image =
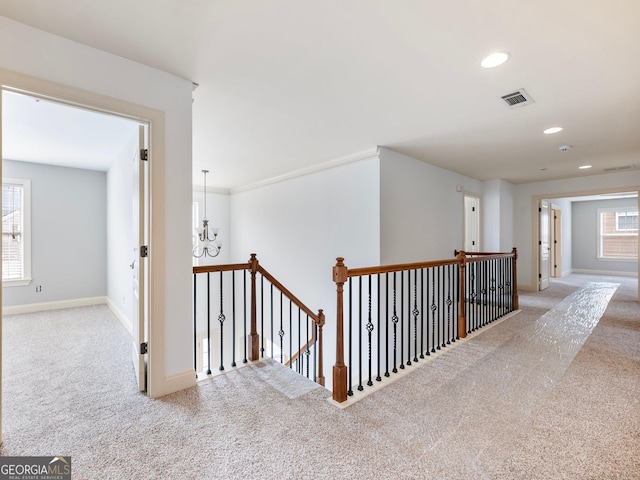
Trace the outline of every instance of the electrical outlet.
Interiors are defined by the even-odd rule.
[[[39,285],[37,286],[36,287],[36,293],[40,293],[42,291],[42,287],[43,286]]]

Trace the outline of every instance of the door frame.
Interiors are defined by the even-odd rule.
[[[561,208],[551,203],[551,234],[551,278],[562,278],[562,256],[561,252],[562,244],[562,233],[561,222],[562,212]]]
[[[164,216],[165,144],[165,123],[164,112],[104,95],[36,77],[0,68],[0,89],[22,93],[68,105],[122,117],[147,124],[149,128],[149,143],[150,157],[154,159],[149,168],[150,189],[149,194],[149,272],[148,313],[149,317],[148,394],[152,397],[158,397],[163,394],[164,374],[164,342],[165,318],[163,305],[165,272],[163,259],[164,245]],[[0,386],[2,378],[2,330],[0,321]],[[2,440],[1,405],[2,393],[0,387],[0,444]],[[1,114],[0,116],[0,152],[2,147]],[[0,94],[0,113],[2,106]],[[0,290],[0,305],[2,299]],[[0,163],[0,176],[2,171]]]
[[[463,237],[462,241],[463,249],[465,249],[467,234],[467,214],[466,201],[465,201],[467,197],[475,199],[477,208],[476,225],[477,244],[475,250],[476,252],[481,251],[482,236],[481,225],[482,227],[481,210],[481,195],[471,192],[463,191],[462,201],[463,213]]]
[[[547,199],[565,198],[617,193],[630,192],[634,191],[638,193],[638,206],[640,211],[640,184],[639,186],[617,187],[612,187],[608,188],[559,193],[550,193],[539,195],[531,195],[531,230],[532,234],[531,239],[531,276],[529,280],[532,287],[537,285],[539,270],[539,248],[538,244],[539,232],[538,207],[540,200]],[[637,301],[640,301],[640,278],[639,276],[638,284]],[[640,254],[638,260],[638,269],[640,273]]]

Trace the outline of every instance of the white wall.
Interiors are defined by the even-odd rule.
[[[638,273],[638,260],[605,260],[597,258],[598,250],[598,208],[621,208],[626,207],[637,208],[637,198],[628,199],[620,199],[573,202],[572,207],[573,226],[572,231],[573,238],[572,247],[572,257],[573,269],[578,271],[612,273],[610,272],[629,273]]]
[[[515,185],[514,190],[514,243],[518,250],[518,287],[526,289],[536,289],[536,281],[535,276],[537,269],[533,250],[536,233],[535,221],[538,215],[534,211],[534,197],[555,198],[562,196],[578,196],[590,193],[615,190],[622,191],[637,190],[640,185],[640,171],[621,172],[599,175],[593,175],[568,179]]]
[[[13,306],[106,296],[106,174],[103,172],[3,160],[3,177],[31,179],[31,233],[32,281],[30,285],[3,287],[3,306]],[[42,286],[41,292],[36,293],[36,286]]]
[[[157,362],[154,367],[163,371],[154,373],[162,379],[155,394],[167,393],[181,384],[168,377],[178,376],[186,381],[192,372],[191,321],[191,238],[192,166],[192,82],[99,50],[0,17],[0,68],[100,94],[156,110],[164,113],[164,169],[160,175],[163,179],[164,202],[161,210],[155,209],[153,213],[163,220],[164,229],[156,240],[163,241],[163,250],[150,252],[154,258],[163,260],[164,276],[158,281],[164,285],[165,296],[161,300],[162,314],[151,321],[164,331],[164,361]]]
[[[426,163],[388,149],[380,148],[380,255],[382,264],[391,264],[454,258],[454,249],[463,249],[463,220],[464,216],[463,193],[456,190],[459,184],[465,191],[481,193],[483,185],[478,181]]]
[[[128,329],[132,329],[133,309],[133,290],[132,271],[129,265],[133,260],[133,188],[132,179],[133,159],[138,157],[138,125],[132,124],[131,138],[114,161],[107,174],[107,295],[113,308],[117,309],[120,317]]]
[[[513,185],[506,181],[497,179],[483,182],[483,193],[481,206],[482,222],[482,242],[481,250],[492,252],[510,252],[513,247]]]
[[[344,257],[346,266],[353,268],[380,264],[380,233],[379,160],[374,158],[326,170],[231,195],[232,240],[231,262],[247,262],[251,253],[256,253],[261,264],[312,310],[324,309],[326,317],[325,338],[334,340],[325,342],[325,373],[327,384],[331,384],[331,367],[335,360],[335,285],[332,280],[332,269],[338,256]]]

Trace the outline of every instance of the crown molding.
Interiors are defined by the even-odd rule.
[[[253,183],[234,187],[229,190],[230,194],[234,194],[263,187],[304,176],[314,174],[326,170],[339,167],[346,165],[379,157],[379,146],[374,148],[314,165],[278,176],[263,180]]]

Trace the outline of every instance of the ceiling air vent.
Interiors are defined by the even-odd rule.
[[[604,168],[603,171],[609,172],[616,171],[632,169],[636,166],[634,165],[623,165],[625,166],[612,167]]]
[[[517,108],[525,106],[535,102],[528,93],[524,89],[520,89],[516,91],[500,97],[510,108]]]

